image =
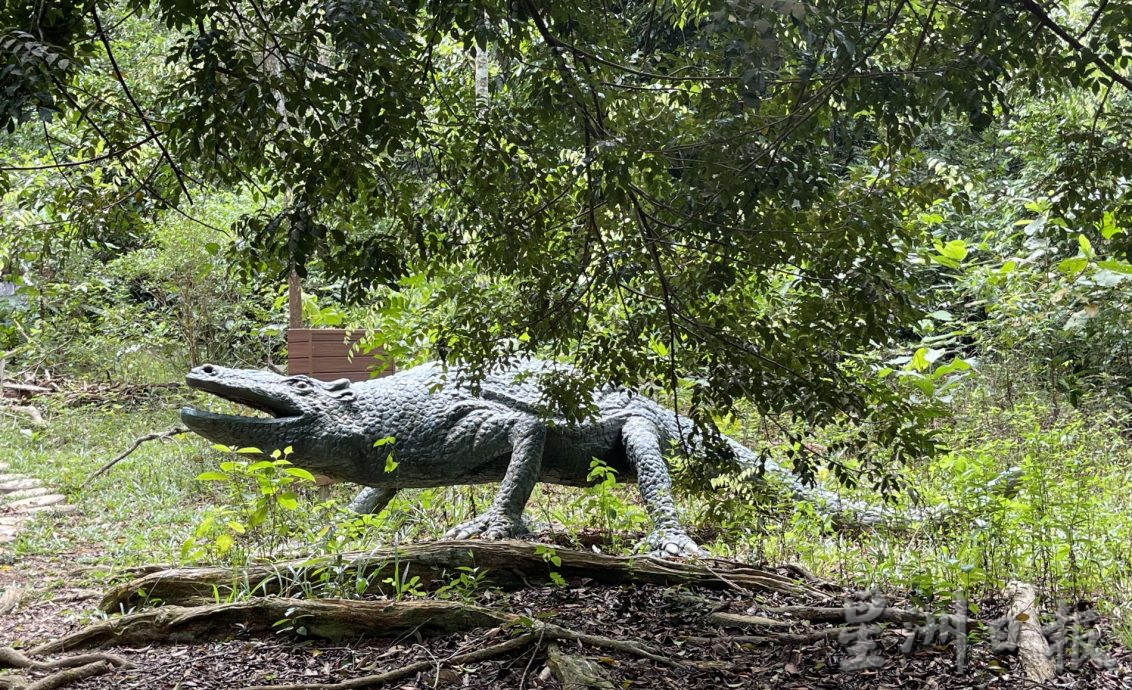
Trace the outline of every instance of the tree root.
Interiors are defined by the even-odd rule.
[[[955,624],[959,622],[959,616],[949,614],[935,615],[919,611],[888,607],[875,607],[867,603],[860,605],[849,604],[841,607],[788,606],[774,607],[763,607],[762,610],[772,614],[781,614],[794,618],[812,622],[837,623],[909,623],[919,625],[927,624],[934,620],[941,620]],[[758,620],[766,620],[759,617],[750,617],[737,614],[715,614],[715,623],[722,625],[759,625]],[[978,620],[964,617],[963,622],[970,629],[982,627],[984,623]]]
[[[456,632],[481,627],[493,627],[514,622],[515,616],[480,607],[450,602],[426,601],[383,602],[334,599],[310,600],[279,598],[258,598],[241,602],[191,607],[165,606],[100,622],[35,648],[32,653],[37,655],[114,645],[140,645],[156,642],[195,642],[241,632],[246,634],[278,632],[290,629],[301,635],[332,640],[339,640],[367,635],[391,637],[418,631],[423,635]]]
[[[666,666],[679,667],[680,663],[662,655],[655,649],[638,641],[632,640],[622,640],[579,632],[550,623],[535,623],[536,627],[540,630],[545,638],[551,640],[568,640],[580,642],[587,645],[609,649],[645,658]]]
[[[575,641],[639,656],[669,666],[678,664],[644,643],[577,632],[560,626],[468,604],[424,600],[398,602],[330,599],[310,600],[275,598],[259,598],[243,602],[193,607],[166,606],[101,622],[33,649],[35,655],[111,645],[198,641],[231,634],[236,629],[245,633],[280,631],[282,621],[301,635],[336,640],[365,636],[395,637],[411,631],[424,635],[462,631],[483,627],[512,626],[533,628],[545,639]]]
[[[513,589],[550,581],[552,572],[564,578],[587,578],[603,584],[639,583],[643,584],[680,585],[718,589],[727,587],[807,596],[829,602],[831,595],[771,571],[715,560],[710,568],[694,562],[664,560],[648,556],[617,556],[554,548],[555,564],[548,563],[544,546],[528,542],[467,540],[424,543],[359,553],[295,560],[238,569],[220,568],[176,568],[155,571],[110,590],[100,605],[105,612],[116,612],[138,607],[151,598],[178,605],[193,605],[241,594],[288,596],[320,586],[329,571],[352,583],[363,579],[370,583],[364,594],[394,595],[393,589],[382,581],[409,570],[420,579],[419,587],[430,590],[447,583],[460,567],[479,568],[485,585]]]
[[[104,674],[118,668],[128,668],[133,666],[128,661],[117,655],[101,653],[90,653],[48,661],[38,661],[10,647],[0,647],[0,666],[7,668],[16,668],[34,670],[46,670],[63,669],[36,681],[30,682],[21,676],[9,675],[0,676],[0,688],[7,690],[55,690],[82,679]]]
[[[254,686],[244,690],[348,690],[373,686],[396,681],[421,672],[442,667],[478,662],[532,645],[540,645],[544,640],[548,642],[570,640],[646,658],[667,666],[680,666],[679,662],[663,656],[649,646],[634,640],[621,640],[578,632],[555,624],[535,621],[526,623],[535,631],[525,633],[505,642],[470,653],[453,656],[441,661],[432,660],[417,662],[383,673],[331,684],[298,684],[267,686]],[[512,624],[518,624],[519,616],[509,615]]]
[[[109,645],[146,644],[159,641],[185,642],[232,635],[237,630],[246,633],[280,631],[282,622],[302,635],[337,640],[369,636],[396,637],[407,633],[432,634],[457,632],[486,627],[527,629],[514,639],[475,652],[455,656],[439,663],[451,665],[470,663],[546,641],[574,641],[647,659],[673,668],[682,665],[644,642],[583,633],[555,624],[471,605],[452,602],[420,601],[389,602],[356,600],[310,600],[263,598],[236,603],[193,607],[166,606],[101,622],[34,649],[33,655]],[[436,661],[424,661],[388,672],[333,684],[309,684],[261,686],[256,690],[345,690],[390,682],[438,666]],[[92,674],[95,663],[112,667],[126,664],[120,657],[93,654],[47,663],[72,665],[81,662],[94,662],[78,667]],[[0,651],[0,660],[19,667],[42,668],[44,662],[35,662],[11,649],[6,656]]]
[[[400,668],[373,675],[353,679],[337,683],[321,684],[302,683],[285,685],[253,686],[244,690],[352,690],[358,688],[365,688],[392,682],[441,666],[452,666],[483,661],[516,650],[524,648],[536,641],[538,636],[533,633],[527,633],[501,643],[472,652],[453,656],[439,661],[432,660],[416,662]]]

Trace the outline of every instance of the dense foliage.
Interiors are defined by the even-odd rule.
[[[548,382],[567,414],[580,414],[577,391],[604,380],[641,384],[704,417],[746,399],[764,416],[791,415],[782,425],[804,470],[807,445],[793,439],[798,430],[848,420],[896,459],[931,449],[927,425],[951,375],[966,371],[960,322],[1020,308],[1003,254],[1026,250],[1024,261],[1058,260],[1072,258],[1073,300],[1048,298],[1086,311],[1073,328],[1123,327],[1091,319],[1089,291],[1106,289],[1089,267],[1121,275],[1128,201],[1127,37],[1132,15],[1126,2],[1043,6],[1029,0],[773,2],[586,2],[541,6],[535,2],[152,2],[6,3],[0,13],[1,119],[12,134],[0,187],[5,190],[7,270],[31,286],[61,250],[80,242],[109,253],[158,246],[147,220],[171,214],[216,229],[192,204],[222,188],[239,188],[259,203],[230,224],[236,241],[208,240],[204,246],[231,259],[253,293],[269,293],[292,268],[334,287],[343,302],[385,299],[382,317],[404,324],[396,304],[418,306],[412,330],[389,328],[442,356],[483,364],[529,351],[576,363],[580,373]],[[471,59],[485,52],[490,62],[488,89],[475,89]],[[1053,371],[1062,365],[1053,334],[1045,341]],[[830,451],[859,448],[862,436],[846,435]],[[1001,230],[1016,219],[1026,221],[1024,239]],[[1010,321],[997,318],[1007,348],[1011,338]]]

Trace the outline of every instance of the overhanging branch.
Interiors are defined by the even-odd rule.
[[[1132,91],[1132,80],[1119,73],[1115,68],[1104,60],[1094,51],[1083,44],[1063,27],[1056,23],[1043,8],[1033,0],[1018,0],[1019,4],[1037,20],[1039,24],[1047,28],[1065,43],[1080,54],[1101,72],[1130,91]],[[1091,24],[1096,21],[1096,17]]]

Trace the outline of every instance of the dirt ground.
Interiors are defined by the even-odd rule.
[[[1082,604],[1063,611],[1067,626],[1051,620],[1049,639],[1059,643],[1061,675],[1043,686],[1026,680],[1017,657],[999,648],[992,632],[974,631],[961,651],[935,627],[890,624],[864,628],[823,641],[791,645],[766,645],[735,640],[746,631],[722,628],[706,620],[715,611],[757,615],[769,606],[810,603],[796,597],[647,586],[608,587],[577,579],[562,586],[538,586],[511,592],[488,590],[472,594],[477,604],[503,609],[589,633],[648,642],[677,663],[673,667],[572,642],[558,643],[562,652],[595,660],[608,677],[609,688],[755,688],[792,689],[963,688],[1132,688],[1132,653],[1115,642],[1111,630]],[[365,638],[334,643],[301,639],[287,633],[255,638],[233,628],[228,639],[200,644],[173,644],[108,650],[127,658],[135,667],[69,684],[68,689],[203,690],[238,688],[254,684],[335,683],[429,659],[430,670],[388,686],[398,688],[559,688],[548,665],[546,644],[466,666],[447,666],[444,659],[503,641],[511,634],[496,628],[429,638],[413,635],[397,639]],[[28,558],[0,567],[0,587],[21,589],[21,604],[0,618],[0,643],[23,649],[67,633],[94,619],[101,591],[65,587],[70,575],[82,574],[72,553],[53,558]],[[988,620],[1002,614],[1003,602],[979,601],[979,619]],[[798,621],[790,630],[810,632],[823,625]],[[917,608],[898,597],[888,597],[886,605]],[[851,598],[870,601],[874,595],[847,594]],[[47,672],[21,673],[35,680]]]

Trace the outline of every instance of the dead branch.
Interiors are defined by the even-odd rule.
[[[483,574],[485,584],[512,590],[535,582],[548,582],[552,571],[564,578],[587,578],[606,585],[629,583],[691,586],[717,589],[738,586],[755,591],[770,591],[830,600],[830,595],[770,571],[722,561],[714,562],[710,570],[695,562],[667,560],[646,556],[617,556],[557,548],[553,551],[561,565],[548,563],[545,554],[538,551],[541,545],[529,542],[466,540],[414,544],[371,551],[281,562],[238,569],[212,567],[177,568],[152,572],[110,590],[100,605],[104,611],[115,612],[143,605],[147,598],[159,599],[168,604],[193,605],[237,594],[289,596],[304,589],[317,588],[330,567],[352,582],[363,579],[371,583],[365,594],[395,594],[383,580],[407,568],[421,579],[421,589],[443,586],[460,567],[478,568]],[[844,619],[843,610],[837,609],[840,621]]]
[[[338,640],[368,635],[392,637],[411,632],[423,635],[450,633],[484,627],[510,626],[534,628],[547,640],[570,640],[638,656],[669,666],[679,664],[642,642],[582,633],[553,624],[473,605],[429,600],[409,601],[383,601],[328,599],[308,600],[268,597],[227,604],[216,604],[192,607],[165,606],[100,622],[33,649],[32,655],[44,655],[63,651],[114,645],[197,641],[230,634],[237,630],[244,633],[280,632],[280,621],[287,621],[290,627],[304,636]]]
[[[723,612],[714,612],[708,616],[708,622],[727,627],[742,626],[789,627],[792,622],[773,619],[760,616],[743,615]]]
[[[890,607],[878,608],[865,608],[849,605],[841,607],[786,606],[778,607],[765,607],[761,610],[774,614],[780,614],[812,622],[841,623],[867,622],[872,623],[903,623],[924,624],[938,618],[953,621],[958,617],[948,614],[937,616],[923,612]],[[760,623],[743,623],[744,616],[736,614],[727,614],[731,624],[750,624],[757,625]],[[983,623],[974,619],[966,619],[967,624],[972,627],[980,627]],[[722,625],[730,624],[721,619],[715,621]]]
[[[564,690],[614,690],[614,686],[601,666],[592,660],[579,656],[567,654],[561,650],[557,644],[552,643],[548,645],[547,654],[548,665],[555,678],[561,685]]]
[[[816,586],[825,587],[837,587],[834,584],[819,577],[806,567],[799,563],[788,563],[781,566],[784,569],[795,574],[800,579]]]
[[[137,438],[131,447],[123,453],[104,465],[87,479],[84,483],[81,488],[85,489],[93,481],[133,453],[145,442],[156,440],[164,440],[183,433],[187,433],[188,430],[184,427],[176,426],[164,432],[150,434]]]
[[[4,411],[19,414],[26,415],[33,426],[42,427],[46,426],[46,422],[39,409],[31,405],[24,405],[10,404],[5,406]]]
[[[740,635],[711,637],[691,636],[685,638],[688,642],[705,645],[721,643],[727,644],[782,645],[800,645],[833,640],[843,634],[852,634],[857,632],[860,626],[841,626],[796,633],[790,632],[769,632],[759,635]]]
[[[37,385],[8,380],[4,380],[1,387],[6,390],[10,390],[31,395],[51,393],[53,389]]]
[[[1036,606],[1037,594],[1034,586],[1014,580],[1007,585],[1005,592],[1011,601],[1006,618],[1010,626],[1017,626],[1018,634],[1017,639],[1018,655],[1028,678],[1036,683],[1044,683],[1054,678],[1056,671],[1050,647],[1039,622],[1039,613]]]
[[[19,604],[23,593],[21,589],[11,584],[0,597],[0,615],[4,615],[14,610]]]

